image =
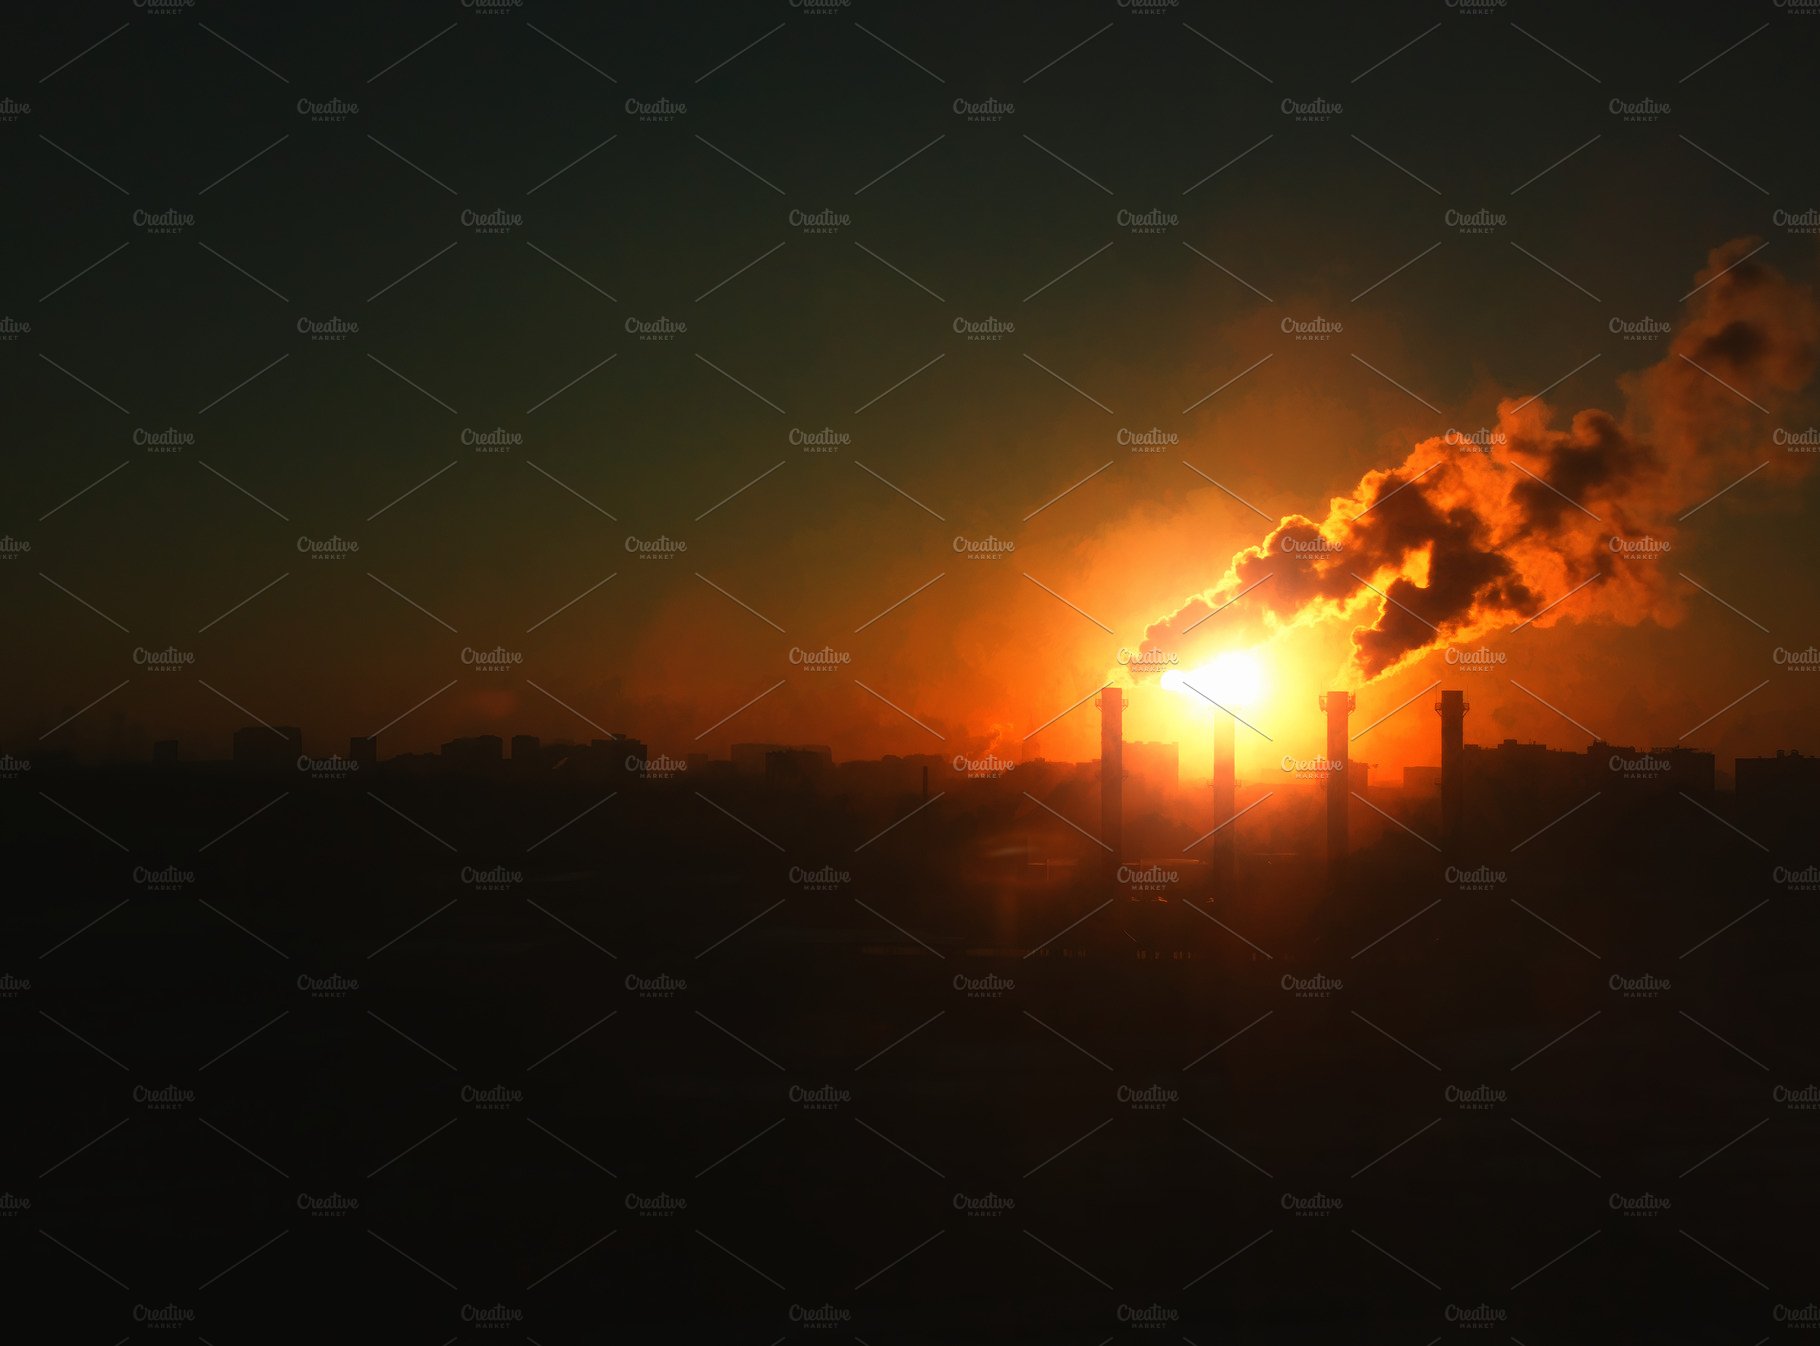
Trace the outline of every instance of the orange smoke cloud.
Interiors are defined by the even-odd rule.
[[[1288,514],[1257,544],[1237,552],[1221,579],[1148,628],[1144,649],[1188,663],[1199,646],[1264,639],[1287,628],[1353,622],[1349,677],[1361,683],[1395,672],[1434,650],[1517,624],[1549,625],[1567,615],[1629,623],[1678,620],[1679,604],[1663,587],[1663,567],[1621,564],[1621,557],[1671,546],[1677,518],[1753,467],[1767,438],[1764,417],[1786,409],[1813,376],[1820,345],[1820,312],[1808,288],[1747,257],[1756,241],[1741,238],[1712,251],[1664,359],[1619,381],[1625,411],[1582,410],[1561,430],[1541,397],[1500,400],[1495,431],[1436,436],[1416,444],[1400,466],[1368,472],[1348,496],[1334,498],[1323,519]],[[1768,475],[1797,475],[1805,464],[1784,454]]]

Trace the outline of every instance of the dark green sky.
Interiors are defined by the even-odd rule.
[[[1529,394],[1597,354],[1550,402],[1614,406],[1614,377],[1663,353],[1612,334],[1612,319],[1673,318],[1709,248],[1744,234],[1769,240],[1762,260],[1805,282],[1816,244],[1774,218],[1819,204],[1808,75],[1820,20],[1756,3],[1693,27],[1644,5],[1286,7],[856,4],[824,14],[774,3],[480,11],[458,5],[81,9],[30,29],[2,55],[0,312],[31,327],[0,346],[6,410],[0,529],[32,547],[0,567],[6,616],[5,731],[28,739],[124,679],[130,684],[72,727],[101,736],[111,714],[216,753],[247,715],[301,726],[320,750],[384,723],[453,678],[458,685],[392,732],[392,748],[425,747],[456,732],[642,733],[670,751],[779,678],[788,688],[699,747],[750,736],[833,742],[839,755],[928,750],[935,740],[851,686],[858,677],[960,743],[1022,738],[1268,526],[1180,465],[1192,461],[1272,513],[1315,508],[1428,435],[1488,423],[1498,393]],[[1779,678],[1721,746],[1760,752],[1815,729],[1812,689],[1769,667],[1762,633],[1707,605],[1678,630],[1548,636],[1533,657],[1570,680],[1592,664],[1623,735],[1671,740],[1686,707],[1716,707],[1764,675]],[[1792,646],[1810,643],[1817,618],[1809,484],[1716,505],[1685,542],[1701,577]],[[854,654],[852,669],[805,683],[786,651],[831,643]],[[475,675],[459,651],[501,645],[526,657],[510,676]],[[196,656],[184,672],[145,674],[131,651],[173,645]],[[662,564],[627,555],[627,536],[682,538],[690,550]],[[953,538],[1013,538],[1006,563],[960,561]],[[1293,343],[1278,323],[1324,317],[1345,327],[1329,344]],[[1024,583],[1027,572],[1098,613],[1112,639]],[[1132,456],[1119,428],[1178,433],[1167,455]],[[788,433],[830,427],[851,437],[835,454],[804,454]],[[479,454],[459,441],[463,428],[523,435],[508,454]],[[299,536],[358,541],[342,562],[301,556]],[[853,628],[939,572],[942,582],[866,633]],[[998,343],[961,340],[954,320],[1014,323]],[[357,322],[343,342],[307,341],[298,320]],[[148,453],[134,430],[193,434],[179,453]],[[626,320],[684,322],[674,341],[639,341]],[[1446,212],[1503,214],[1490,234],[1460,234]],[[1023,516],[1112,459],[1114,467],[1032,521]],[[834,233],[804,233],[791,211],[849,216]],[[1270,363],[1186,416],[1182,409],[1268,354]],[[1554,739],[1563,725],[1521,712],[1508,731]],[[499,236],[462,220],[499,209],[523,218]],[[1160,234],[1132,233],[1118,213],[1174,215]],[[167,236],[134,221],[171,209],[194,219]],[[618,577],[532,633],[527,627],[614,571]],[[356,105],[338,121],[300,114],[298,101]],[[197,629],[281,574],[289,577],[205,633]],[[1338,104],[1328,120],[1298,121],[1284,102]],[[670,120],[644,121],[627,102],[683,104]],[[995,122],[956,113],[955,102],[1010,105]],[[1614,114],[1612,102],[1666,104],[1651,121]],[[703,519],[696,516],[781,461],[785,465]]]

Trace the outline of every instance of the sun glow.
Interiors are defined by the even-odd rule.
[[[1263,691],[1262,669],[1256,656],[1248,651],[1229,651],[1218,656],[1210,663],[1188,671],[1170,669],[1161,676],[1161,687],[1193,695],[1198,692],[1202,697],[1225,707],[1243,707],[1257,703]]]

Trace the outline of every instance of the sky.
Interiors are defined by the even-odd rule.
[[[840,758],[923,752],[1088,758],[1098,749],[1092,691],[1128,681],[1130,737],[1184,742],[1185,771],[1205,773],[1210,709],[1121,661],[1147,647],[1195,664],[1229,647],[1256,650],[1265,686],[1239,738],[1241,774],[1320,749],[1319,691],[1353,690],[1360,726],[1401,707],[1354,750],[1383,768],[1437,761],[1432,683],[1468,691],[1468,741],[1690,743],[1730,757],[1820,746],[1820,684],[1775,653],[1810,649],[1820,622],[1810,432],[1816,146],[1790,26],[1820,21],[1781,6],[1743,5],[1724,33],[1651,21],[1653,7],[1419,4],[1238,14],[1225,6],[623,5],[547,28],[534,8],[430,4],[269,14],[256,7],[74,10],[0,57],[0,172],[16,188],[0,222],[0,373],[7,391],[0,589],[13,649],[0,674],[0,738],[86,748],[138,733],[216,757],[245,723],[297,724],[316,753],[382,727],[384,752],[428,750],[456,734],[633,735],[673,755],[751,741],[827,743]],[[1420,549],[1382,556],[1330,618],[1297,625],[1286,572],[1177,641],[1173,632],[1238,592],[1234,559],[1292,516],[1346,520],[1435,457],[1450,462],[1381,507],[1387,520],[1430,498],[1479,507],[1444,564]],[[1560,437],[1595,409],[1627,446],[1625,484],[1569,481]],[[1502,568],[1516,578],[1457,627],[1435,591]],[[1606,579],[1560,604],[1617,526],[1668,548],[1606,555]],[[1361,664],[1354,632],[1390,622],[1427,648]],[[1577,497],[1563,505],[1513,476],[1513,459]],[[1458,438],[1501,431],[1516,440],[1477,454]]]

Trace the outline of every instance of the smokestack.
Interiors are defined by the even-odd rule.
[[[1350,784],[1348,727],[1350,714],[1356,703],[1354,694],[1344,691],[1333,691],[1320,695],[1319,703],[1327,718],[1327,745],[1326,752],[1328,783],[1327,851],[1330,870],[1336,870],[1343,864],[1349,849]]]
[[[1103,690],[1097,702],[1101,712],[1101,839],[1110,851],[1110,863],[1115,867],[1123,858],[1122,835],[1122,714],[1125,704],[1124,692],[1109,688]]]
[[[1444,847],[1450,856],[1457,854],[1463,825],[1464,786],[1463,773],[1463,719],[1468,707],[1461,690],[1444,690],[1436,709],[1441,719],[1441,798]]]
[[[1216,707],[1214,714],[1214,766],[1213,785],[1214,823],[1219,829],[1213,837],[1214,891],[1223,896],[1236,890],[1236,828],[1230,824],[1236,810],[1234,747],[1235,723],[1231,713]]]

